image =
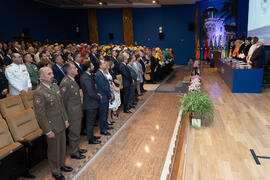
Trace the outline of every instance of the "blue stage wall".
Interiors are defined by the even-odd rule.
[[[63,42],[67,41],[78,42],[89,42],[88,24],[87,15],[87,10],[66,9],[50,6],[36,2],[32,0],[10,0],[6,1],[1,1],[0,22],[1,22],[0,35],[4,41],[7,40],[12,40],[13,36],[21,36],[23,28],[29,28],[30,32],[29,36],[34,38],[36,40],[43,42],[47,39],[51,42]],[[76,37],[76,30],[77,25],[80,29],[80,37]]]

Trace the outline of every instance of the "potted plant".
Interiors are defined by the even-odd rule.
[[[201,121],[204,120],[208,119],[211,123],[213,121],[214,115],[214,106],[211,100],[208,96],[207,94],[202,93],[198,90],[194,91],[191,91],[185,96],[181,99],[181,103],[183,107],[183,116],[184,116],[188,113],[190,113],[191,120],[192,126],[196,128],[200,128],[201,126]]]

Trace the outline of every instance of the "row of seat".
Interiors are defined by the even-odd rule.
[[[42,131],[36,119],[35,114],[33,110],[33,91],[14,96],[10,96],[6,98],[0,100],[0,110],[2,117],[0,117],[0,172],[1,176],[6,177],[3,179],[16,179],[21,176],[30,177],[29,170],[34,166],[45,158],[46,158],[46,137],[42,135]]]

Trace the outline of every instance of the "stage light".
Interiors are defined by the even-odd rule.
[[[100,2],[97,4],[101,5],[104,3]]]
[[[157,1],[153,0],[152,3],[155,4],[156,2]]]

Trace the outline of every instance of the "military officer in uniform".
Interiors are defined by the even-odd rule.
[[[31,64],[33,63],[33,59],[31,55],[32,54],[25,54],[23,57],[23,59],[25,63],[25,65],[30,76],[32,87],[32,88],[34,91],[37,87],[39,83],[39,78],[38,69],[36,65],[35,64]]]
[[[76,66],[72,62],[68,62],[63,66],[63,70],[66,75],[63,79],[60,84],[60,88],[63,99],[63,100],[70,124],[69,129],[68,135],[69,139],[70,153],[72,159],[83,159],[86,157],[82,154],[87,152],[87,150],[79,148],[79,141],[81,129],[82,113],[82,106],[80,94],[79,89],[79,87],[75,80],[76,75],[78,74]]]
[[[7,67],[5,70],[5,74],[8,81],[11,86],[10,93],[13,97],[13,95],[18,95],[24,92],[26,92],[32,90],[32,86],[30,77],[26,67],[23,63],[22,65],[22,58],[20,54],[18,53],[13,53],[11,56],[13,63],[8,66]]]
[[[34,93],[33,101],[34,105],[34,109],[36,114],[37,119],[42,129],[44,134],[47,135],[47,140],[48,146],[47,153],[49,165],[53,176],[56,180],[64,180],[65,178],[60,171],[70,172],[74,169],[65,165],[66,145],[66,138],[65,131],[69,124],[67,115],[64,106],[62,97],[60,91],[59,87],[54,83],[53,84],[54,76],[52,70],[48,67],[42,67],[39,72],[41,83],[38,87]]]

